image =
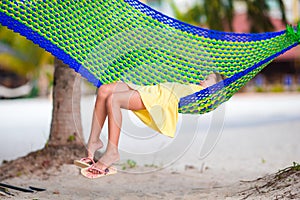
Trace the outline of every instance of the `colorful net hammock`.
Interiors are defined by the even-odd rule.
[[[205,113],[215,109],[219,105],[227,100],[276,57],[299,44],[300,40],[300,25],[296,28],[288,26],[285,31],[254,34],[242,34],[222,32],[204,29],[190,25],[169,17],[136,0],[61,1],[21,0],[0,0],[0,23],[5,26],[25,36],[63,61],[86,78],[96,86],[120,80],[142,85],[150,85],[162,82],[196,83],[212,72],[218,72],[224,74],[227,78],[223,81],[205,89],[180,99],[179,106],[179,113]]]

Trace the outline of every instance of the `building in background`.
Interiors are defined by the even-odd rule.
[[[300,87],[300,46],[297,46],[284,54],[278,57],[265,68],[262,71],[257,77],[250,81],[244,89],[244,91],[270,91],[274,92],[289,91],[299,91]],[[250,31],[250,27],[246,12],[246,7],[241,4],[235,8],[237,8],[233,22],[234,32],[243,33],[247,33]],[[299,20],[299,15],[300,5],[299,0],[287,0],[284,1],[286,9],[287,20],[289,24],[296,24]],[[270,1],[269,5],[270,7],[270,14],[272,23],[274,26],[274,31],[280,31],[286,29],[286,25],[282,22],[281,18],[281,14],[278,6],[275,1]]]

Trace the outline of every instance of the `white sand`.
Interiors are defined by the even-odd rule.
[[[44,187],[47,191],[32,194],[13,192],[16,196],[12,199],[226,199],[240,199],[236,197],[229,197],[235,193],[242,190],[246,187],[238,183],[242,180],[253,180],[267,174],[272,173],[291,165],[293,161],[300,163],[300,122],[300,95],[236,95],[216,114],[212,114],[199,117],[189,116],[182,117],[183,124],[179,127],[180,131],[174,140],[164,139],[150,132],[154,137],[148,138],[143,133],[137,136],[134,129],[138,126],[143,130],[142,124],[131,127],[124,122],[125,129],[121,141],[122,162],[132,158],[139,166],[132,169],[120,170],[117,175],[105,177],[97,180],[90,180],[81,176],[77,168],[66,164],[58,171],[48,171],[51,175],[49,179],[44,180],[40,177],[29,177],[23,176],[8,180],[4,182],[25,187],[31,186]],[[155,167],[145,167],[144,164],[154,164]],[[132,128],[133,135],[129,135]],[[147,143],[150,139],[153,144]],[[138,144],[134,145],[136,140],[138,140]]]

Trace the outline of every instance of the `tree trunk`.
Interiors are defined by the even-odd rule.
[[[53,106],[51,127],[49,140],[48,145],[55,146],[61,146],[71,144],[76,144],[83,145],[83,138],[81,118],[80,105],[81,90],[80,86],[81,80],[78,76],[76,72],[57,58],[55,58],[54,62],[55,68],[54,75],[53,98]]]

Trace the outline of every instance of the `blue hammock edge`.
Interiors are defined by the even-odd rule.
[[[299,42],[295,42],[295,43],[286,48],[281,51],[276,53],[269,57],[259,62],[251,67],[244,70],[230,77],[226,78],[226,79],[215,84],[209,87],[199,91],[193,94],[181,98],[179,103],[179,107],[182,107],[187,105],[191,103],[189,100],[193,98],[191,97],[194,97],[193,99],[199,100],[203,99],[200,97],[204,97],[203,94],[207,94],[207,93],[211,94],[210,90],[211,91],[215,91],[212,93],[215,93],[220,90],[220,89],[230,85],[230,84],[247,74],[256,69],[262,65],[270,61],[271,61],[280,55],[291,49],[296,46],[299,45]],[[196,99],[195,97],[196,95],[197,97]]]

